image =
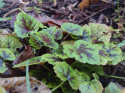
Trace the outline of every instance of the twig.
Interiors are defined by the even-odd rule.
[[[96,12],[83,20],[82,20],[79,22],[77,23],[79,24],[90,18],[94,16],[100,12],[101,12],[109,8],[110,7],[102,9],[97,12]]]
[[[8,15],[20,9],[18,8],[16,8],[12,10],[5,14],[4,14],[3,18],[7,17]]]

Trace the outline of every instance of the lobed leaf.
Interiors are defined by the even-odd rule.
[[[108,53],[107,54],[106,50],[101,47],[97,45],[96,46],[99,50],[100,62],[101,65],[105,65],[109,62],[107,61],[111,61],[111,60]]]
[[[62,35],[62,30],[60,29],[56,29],[56,26],[52,26],[54,27],[50,27],[46,29],[45,29],[41,31],[48,32],[53,38],[54,39],[58,40],[62,38],[63,34]]]
[[[103,49],[105,49],[109,56],[109,57],[111,60],[109,64],[115,65],[122,61],[122,53],[121,49],[114,44],[112,43],[103,43],[105,44],[100,44]]]
[[[83,63],[96,64],[100,64],[99,50],[92,44],[88,42],[81,40],[77,40],[75,43],[75,47],[71,45],[66,45],[62,46],[64,47],[64,53],[68,55],[69,57],[73,58],[73,57],[77,60]]]
[[[102,93],[103,88],[102,85],[98,80],[94,79],[90,81],[85,81],[83,84],[81,81],[79,88],[79,89],[81,92],[82,93]]]
[[[122,93],[121,89],[120,89],[115,85],[116,84],[112,82],[105,88],[104,93],[110,93],[108,92],[115,93]],[[106,92],[106,90],[107,90],[107,91]]]
[[[56,64],[55,62],[54,70],[58,77],[63,81],[64,81],[68,80],[70,85],[72,88],[73,89],[77,90],[79,86],[78,78],[76,73],[74,71],[67,63],[63,62],[62,63],[58,62]]]
[[[34,17],[30,16],[24,12],[23,11],[17,15],[17,20],[16,20],[14,25],[15,29],[16,30],[14,30],[18,37],[22,37],[23,38],[28,37],[28,35],[32,32],[37,32],[39,28],[45,28],[45,26],[43,26],[43,24],[36,20]]]
[[[38,57],[33,57],[29,59],[28,60],[29,64],[28,62],[28,65],[32,65],[37,64],[44,62],[42,58],[40,57],[42,56],[36,56]],[[17,67],[26,66],[27,60],[19,64],[13,66],[13,67]]]
[[[15,59],[16,58],[12,51],[11,51],[8,49],[4,48],[0,48],[0,57],[5,60],[10,60],[11,61]]]
[[[44,43],[44,45],[51,48],[56,49],[59,47],[57,42],[55,42],[53,38],[48,32],[41,31],[36,33],[38,37],[38,41],[39,40]]]
[[[83,28],[80,26],[76,24],[70,23],[64,23],[61,25],[61,29],[64,31],[69,32],[67,33],[71,34],[78,36],[82,36],[83,32]]]
[[[15,48],[18,48],[22,46],[22,45],[18,38],[14,37],[14,36],[0,35],[0,43],[1,43],[0,47],[3,48],[9,48],[15,50],[17,49]]]
[[[95,36],[96,37],[98,41],[109,42],[111,37],[111,35],[109,27],[104,24],[94,23],[89,23],[89,27],[91,30],[91,37],[93,40]]]
[[[80,72],[77,70],[74,71],[77,73],[79,81],[79,89],[81,92],[82,93],[102,93],[103,88],[101,84],[98,80],[94,79],[90,81],[90,78],[86,73]]]

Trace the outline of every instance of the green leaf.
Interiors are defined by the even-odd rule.
[[[14,37],[14,36],[0,35],[0,40],[1,46],[0,47],[3,48],[9,48],[15,50],[17,49],[15,48],[18,48],[22,46],[22,45],[18,38]]]
[[[76,73],[74,71],[68,64],[64,62],[60,63],[61,62],[56,62],[54,67],[54,71],[61,80],[64,81],[68,80],[70,85],[72,88],[72,89],[77,90],[79,86],[78,78]]]
[[[76,69],[80,71],[81,72],[87,73],[87,74],[91,76],[91,73],[96,73],[100,75],[103,75],[104,73],[103,67],[99,65],[92,65],[85,63],[85,64],[78,62],[72,65],[73,70],[74,69]]]
[[[2,1],[4,0],[0,0],[0,8],[1,8],[6,4]]]
[[[104,93],[110,93],[108,92],[113,93],[122,93],[121,89],[120,89],[112,82],[105,88]]]
[[[122,42],[117,45],[119,47],[125,46],[125,40],[122,41]]]
[[[99,76],[95,73],[92,74],[95,79],[98,80],[99,80]]]
[[[85,25],[83,27],[83,31],[82,40],[90,42],[92,42],[92,40],[90,36],[91,34],[91,28],[90,30],[89,26]]]
[[[62,46],[67,45],[74,45],[75,43],[75,41],[73,40],[67,40],[69,41],[64,41],[60,44],[64,45]]]
[[[7,69],[4,61],[2,61],[4,60],[0,58],[0,73],[4,73]]]
[[[48,32],[41,31],[36,33],[38,37],[38,41],[39,40],[44,43],[45,46],[55,49],[57,49],[59,46],[57,42],[55,42],[53,38]]]
[[[30,16],[24,12],[23,11],[17,15],[17,20],[16,20],[14,25],[15,29],[16,30],[14,30],[18,37],[22,37],[23,38],[28,37],[29,34],[33,32],[37,32],[39,28],[45,28],[45,26],[43,26],[43,24],[36,20],[34,17]]]
[[[64,31],[69,32],[67,33],[71,34],[78,36],[82,36],[83,32],[83,28],[80,26],[76,24],[70,23],[64,23],[61,25],[61,29]]]
[[[49,88],[54,88],[60,84],[61,82],[61,81],[58,77],[54,76],[50,77],[46,79],[43,79],[42,82],[44,82],[45,85]]]
[[[110,30],[108,26],[104,24],[94,23],[89,23],[89,26],[91,30],[91,38],[95,39],[93,38],[95,37],[99,40],[97,41],[109,42],[111,37],[111,35]]]
[[[111,60],[110,64],[115,65],[122,61],[122,53],[121,49],[114,44],[112,43],[103,43],[105,44],[100,44],[102,48],[106,50],[107,54],[108,53]]]
[[[35,34],[32,34],[30,37],[29,41],[30,45],[36,49],[39,49],[44,45],[42,41],[37,38],[39,37]]]
[[[42,58],[40,57],[42,56],[36,56],[38,57],[33,57],[29,59],[28,60],[29,64],[27,65],[31,65],[38,64],[44,62]],[[27,60],[19,64],[13,66],[14,68],[17,67],[26,66]]]
[[[59,40],[63,37],[62,30],[60,29],[56,29],[54,33],[53,34],[54,39]]]
[[[58,40],[62,38],[63,34],[62,35],[62,30],[60,29],[56,29],[56,26],[52,26],[54,27],[50,27],[46,29],[45,29],[41,31],[48,32],[54,39]]]
[[[77,73],[79,81],[79,89],[81,92],[82,93],[102,93],[103,88],[102,85],[98,80],[94,79],[90,81],[90,78],[86,73],[80,72],[77,70],[74,71]]]
[[[13,61],[15,58],[15,54],[14,56],[13,52],[8,49],[4,48],[0,48],[0,56],[2,59],[7,60]]]
[[[66,45],[62,46],[64,47],[64,53],[66,53],[69,57],[74,58],[79,61],[83,63],[96,64],[100,64],[99,50],[92,44],[88,42],[81,40],[77,40],[75,43],[75,47],[71,45]]]
[[[86,81],[82,83],[81,81],[79,88],[79,89],[81,92],[82,93],[102,93],[103,88],[101,83],[97,80],[95,79],[94,79],[90,81]]]
[[[61,87],[63,93],[76,93],[76,90],[73,90],[68,83],[69,82],[65,82]]]
[[[42,59],[45,61],[49,61],[47,62],[53,65],[55,64],[55,62],[62,60],[60,59],[56,56],[53,54],[44,54],[43,56],[42,54]]]
[[[96,44],[96,48],[100,49],[99,50],[100,62],[101,65],[105,65],[109,62],[107,61],[111,61],[111,60],[108,53],[107,54],[106,50],[101,47],[97,45]]]

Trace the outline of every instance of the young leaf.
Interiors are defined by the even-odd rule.
[[[73,57],[77,60],[83,63],[96,64],[100,64],[99,50],[92,44],[88,42],[81,40],[77,40],[75,43],[75,47],[71,45],[66,45],[62,46],[64,47],[64,53],[66,53],[69,57],[73,58]]]
[[[122,93],[121,89],[120,89],[112,82],[105,88],[104,93],[110,93],[108,92],[113,93]]]
[[[8,49],[4,48],[0,48],[0,57],[5,60],[10,60],[11,61],[15,59],[15,54],[14,56],[13,52]]]
[[[5,64],[3,60],[3,59],[0,58],[0,73],[4,73],[7,69]]]
[[[76,24],[70,23],[64,23],[61,25],[61,29],[64,31],[69,32],[67,33],[71,34],[79,36],[82,36],[83,32],[83,28],[80,26]]]
[[[15,29],[16,30],[14,30],[18,37],[20,37],[24,38],[28,36],[32,31],[35,32],[37,32],[39,28],[45,28],[42,23],[41,23],[34,18],[35,17],[29,16],[29,15],[22,11],[22,12],[17,15],[17,20],[16,20],[14,25]]]
[[[40,57],[42,56],[36,56],[38,57],[33,57],[29,59],[28,60],[29,64],[27,65],[31,65],[38,64],[44,62],[42,58]],[[17,67],[26,66],[27,60],[19,64],[13,66],[13,67]]]
[[[117,63],[122,61],[122,53],[121,49],[112,43],[103,43],[105,44],[101,44],[101,47],[106,50],[107,54],[108,53],[111,60],[110,64],[114,65],[119,64]]]
[[[38,40],[39,40],[43,42],[45,46],[56,49],[58,48],[58,43],[54,41],[53,37],[47,32],[41,31],[39,32],[37,32],[36,35],[38,36]]]
[[[74,71],[68,64],[64,62],[60,63],[61,62],[56,62],[54,68],[54,70],[58,77],[63,81],[64,81],[68,80],[70,85],[72,88],[73,89],[77,90],[79,86],[78,78],[76,73]]]
[[[22,46],[22,45],[18,38],[14,37],[14,36],[0,35],[0,40],[1,46],[0,47],[3,48],[8,48],[16,50],[16,48],[18,48]]]

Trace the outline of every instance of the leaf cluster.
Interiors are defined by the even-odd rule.
[[[22,11],[22,12],[18,14],[17,19],[14,25],[15,29],[14,31],[17,35],[17,39],[19,38],[27,39],[29,41],[29,45],[35,50],[39,50],[42,46],[50,47],[51,53],[47,53],[40,56],[33,57],[28,60],[29,64],[30,65],[43,63],[47,63],[51,65],[53,68],[51,72],[56,73],[53,75],[49,75],[46,77],[55,79],[55,82],[51,82],[47,83],[47,78],[43,78],[43,80],[49,88],[54,88],[52,91],[56,90],[59,86],[61,88],[64,93],[67,93],[66,91],[70,91],[68,93],[72,93],[78,90],[82,93],[102,93],[103,89],[103,87],[99,80],[99,76],[97,75],[103,75],[104,73],[102,66],[103,65],[116,65],[123,60],[122,56],[122,52],[120,48],[116,45],[110,42],[111,34],[111,32],[108,26],[104,24],[94,23],[89,23],[89,24],[82,27],[79,25],[71,23],[63,23],[59,29],[55,26],[47,28],[47,27],[31,16]],[[1,47],[0,52],[0,61],[3,63],[7,60],[14,60],[15,58],[14,52],[11,51],[10,47],[13,49],[20,46],[20,43],[18,40],[16,41],[13,40],[14,37],[10,36],[12,37],[1,36],[3,39],[0,40],[0,42],[2,42],[0,46]],[[72,38],[72,40],[64,41],[62,40],[63,36],[62,30],[67,32]],[[19,64],[13,66],[15,67],[26,66],[27,61],[25,61]],[[5,64],[2,64],[0,66],[4,68]],[[64,87],[65,84],[68,84],[68,87]],[[8,49],[3,49],[1,48],[5,47]],[[15,42],[19,42],[19,44],[15,43]],[[40,32],[39,28],[41,28]],[[66,61],[69,60],[70,62]],[[61,83],[58,85],[56,84]],[[11,39],[6,39],[9,38]]]

